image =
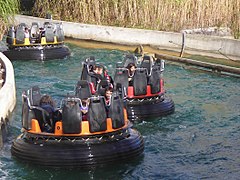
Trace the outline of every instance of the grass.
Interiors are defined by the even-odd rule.
[[[148,29],[179,32],[179,31],[185,29],[216,27],[230,27],[235,38],[239,38],[240,34],[240,0],[130,0],[126,1],[118,0],[106,0],[102,1],[96,0],[50,0],[36,0],[33,10],[35,16],[45,17],[46,13],[52,12],[54,19],[102,25],[111,25],[115,26],[140,28]]]

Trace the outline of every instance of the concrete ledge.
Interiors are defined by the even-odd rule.
[[[155,54],[155,57],[158,58],[163,59],[167,59],[171,61],[184,63],[187,64],[202,67],[210,69],[213,71],[221,73],[228,73],[237,75],[237,77],[240,77],[240,68],[233,67],[217,64],[210,63],[206,62],[203,62],[195,60],[184,58],[182,58],[174,56],[159,54]]]
[[[3,86],[0,90],[0,147],[2,146],[3,142],[3,138],[7,122],[8,118],[9,118],[10,114],[14,109],[16,104],[16,90],[15,83],[14,70],[11,62],[4,54],[0,52],[0,61],[2,61],[5,67],[6,74],[5,78],[5,82]]]
[[[99,41],[119,44],[132,45],[150,45],[156,47],[160,49],[173,50],[180,52],[182,47],[183,41],[183,36],[184,38],[185,44],[184,42],[186,52],[193,54],[206,55],[214,57],[229,58],[235,60],[240,60],[240,52],[238,47],[240,47],[240,41],[238,40],[224,38],[220,37],[216,37],[205,35],[200,35],[186,34],[185,36],[181,33],[166,32],[150,30],[137,29],[106,26],[101,26],[61,21],[52,20],[55,22],[62,22],[63,24],[64,32],[66,37],[70,37],[78,39]],[[24,22],[30,26],[32,22],[38,22],[43,23],[46,19],[20,15],[15,15],[15,23],[18,24]]]

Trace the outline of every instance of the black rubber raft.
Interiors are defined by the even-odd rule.
[[[46,112],[38,106],[39,100],[37,96],[41,96],[37,87],[35,87],[23,93],[23,113],[22,117],[23,133],[16,138],[13,142],[11,150],[13,156],[19,160],[30,163],[40,165],[58,167],[89,167],[123,161],[129,161],[141,155],[144,149],[144,142],[142,137],[138,131],[132,128],[131,124],[127,119],[126,111],[123,107],[121,100],[118,96],[113,95],[109,112],[109,117],[107,117],[105,108],[103,105],[103,97],[93,97],[89,98],[90,102],[89,107],[89,111],[87,116],[87,120],[83,120],[82,117],[79,106],[81,106],[81,99],[74,97],[64,99],[61,108],[61,120],[56,122],[54,126],[51,126]],[[53,128],[52,132],[44,132],[44,128],[47,124]]]
[[[70,55],[70,51],[68,47],[64,45],[64,33],[61,24],[49,22],[45,22],[42,27],[37,23],[34,22],[30,28],[24,23],[19,24],[15,27],[12,26],[9,28],[6,40],[8,47],[7,51],[2,52],[11,60],[40,60],[44,61],[54,59],[62,59]],[[26,38],[26,31],[29,31],[29,34]]]
[[[9,58],[7,59],[14,60],[39,60],[43,61],[55,59],[62,59],[70,55],[70,51],[68,47],[62,44],[60,45],[53,45],[47,46],[41,45],[37,46],[25,47],[17,47],[4,51],[3,54]]]
[[[164,116],[171,114],[175,111],[175,106],[173,100],[165,95],[161,95],[157,96],[145,98],[142,98],[126,99],[127,109],[128,118],[133,121],[140,120],[146,120],[149,118],[154,118]]]
[[[105,164],[122,161],[130,160],[135,157],[139,156],[143,151],[143,140],[140,134],[135,130],[129,127],[127,127],[112,133],[107,133],[99,135],[87,136],[65,136],[57,137],[49,135],[35,134],[26,132],[19,136],[13,143],[11,151],[13,156],[20,160],[25,162],[29,162],[34,164],[58,167],[65,167],[69,166],[73,167],[78,166],[89,167],[93,165],[98,165]]]
[[[125,101],[128,116],[129,120],[133,121],[142,120],[146,120],[150,118],[155,118],[168,115],[174,112],[175,106],[173,100],[165,94],[164,85],[164,81],[162,75],[164,68],[164,61],[159,59],[155,59],[154,57],[149,55],[145,55],[137,59],[137,57],[133,55],[127,55],[123,62],[117,64],[114,77],[114,81],[115,87],[123,97]],[[132,78],[131,84],[128,80],[129,76],[129,69],[127,69],[129,63],[135,64],[136,69]]]

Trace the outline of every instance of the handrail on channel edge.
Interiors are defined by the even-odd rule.
[[[240,68],[234,67],[218,64],[211,63],[199,61],[191,59],[185,58],[174,56],[167,55],[163,54],[155,54],[155,57],[158,58],[167,60],[175,62],[180,62],[182,63],[196,66],[210,69],[215,72],[224,73],[229,73],[229,75],[235,75],[240,77]]]
[[[8,124],[11,113],[14,109],[16,104],[16,90],[14,72],[13,66],[11,62],[4,54],[0,52],[0,67],[1,71],[0,76],[0,85],[1,83],[0,90],[0,148],[2,148],[4,140],[6,139],[7,133],[7,124]]]

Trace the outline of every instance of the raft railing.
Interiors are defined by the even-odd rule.
[[[92,130],[91,126],[91,122],[89,119],[85,120],[81,119],[78,121],[74,121],[70,122],[70,123],[74,122],[73,127],[80,126],[76,128],[81,130],[79,130],[70,132],[71,133],[66,133],[64,132],[64,128],[63,119],[59,121],[56,122],[53,133],[49,133],[42,131],[40,126],[39,121],[35,116],[34,111],[37,107],[36,106],[32,106],[30,102],[31,102],[29,95],[30,94],[23,94],[23,111],[24,113],[25,110],[25,115],[23,112],[23,116],[22,118],[23,124],[23,128],[27,131],[31,133],[37,134],[42,133],[46,135],[65,136],[73,136],[90,135],[94,135],[113,132],[123,129],[129,126],[129,122],[127,116],[127,112],[126,110],[122,105],[123,113],[124,124],[121,125],[117,127],[114,127],[114,123],[112,117],[107,117],[104,119],[104,123],[106,123],[106,129]],[[75,97],[71,97],[66,100],[78,102],[82,100],[80,99]],[[101,97],[92,97],[92,99],[103,98],[103,96]],[[68,122],[69,121],[68,117],[66,120],[65,118],[65,124],[67,119]],[[79,105],[77,102],[78,109],[80,109]],[[60,107],[61,110],[63,110],[63,107]],[[79,111],[75,113],[82,113]],[[26,108],[28,107],[29,109]],[[64,113],[63,111],[62,114]]]

